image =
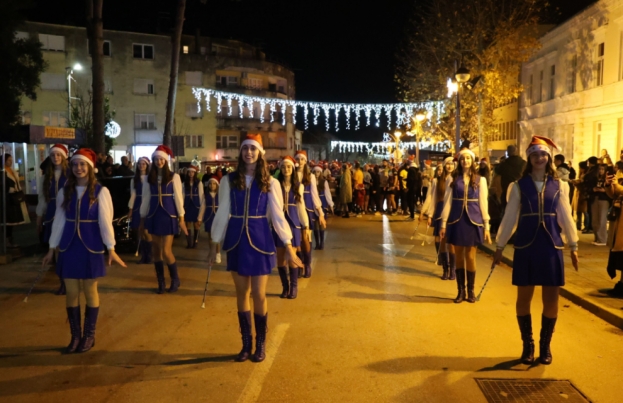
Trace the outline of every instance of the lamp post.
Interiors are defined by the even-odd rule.
[[[460,111],[461,107],[460,102],[460,89],[464,83],[468,82],[471,76],[470,71],[462,65],[456,71],[454,76],[455,80],[449,79],[447,84],[448,92],[448,96],[451,97],[456,92],[456,116],[455,151],[458,152],[460,145]]]
[[[432,113],[425,114],[420,112],[416,114],[414,118],[412,119],[414,123],[415,127],[415,132],[414,134],[416,146],[416,154],[415,158],[419,167],[420,157],[419,159],[420,143],[420,138],[418,135],[419,133],[420,137],[423,133],[422,122],[426,119],[430,119]]]
[[[72,104],[71,103],[72,98],[71,93],[71,80],[73,80],[72,74],[73,76],[74,71],[81,71],[82,67],[80,63],[76,63],[73,67],[65,67],[66,71],[68,86],[67,88],[68,92],[68,108],[67,125],[69,126],[70,121],[71,117]]]

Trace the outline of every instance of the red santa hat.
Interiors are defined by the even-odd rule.
[[[199,168],[196,166],[191,164],[188,168],[188,170],[192,170],[196,173],[195,174],[198,172]]]
[[[465,148],[460,150],[456,157],[457,161],[459,160],[461,155],[465,155],[466,154],[471,156],[473,162],[474,162],[476,157],[474,152],[467,148]]]
[[[164,145],[159,145],[156,149],[152,155],[152,159],[156,157],[160,157],[165,159],[165,160],[169,161],[174,159],[174,155],[172,150],[168,147]]]
[[[299,166],[298,162],[294,161],[296,160],[290,156],[285,156],[280,163],[280,167],[281,167],[286,164],[290,164],[294,167],[298,167]]]
[[[207,182],[206,186],[209,186],[210,183],[213,182],[217,184],[218,187],[220,185],[219,181],[215,178],[210,178]]]
[[[50,156],[52,152],[57,152],[61,153],[66,159],[68,156],[68,149],[65,145],[61,144],[55,144],[50,148],[49,152]]]
[[[299,161],[304,158],[306,163],[308,159],[307,152],[304,150],[299,150],[297,151],[296,152],[294,158]]]
[[[138,162],[144,161],[148,166],[151,164],[151,160],[147,157],[143,156],[138,159],[137,163],[138,165]]]
[[[260,134],[247,134],[246,138],[245,139],[241,144],[240,149],[241,150],[244,145],[254,145],[260,152],[263,156],[265,153],[265,149],[264,151],[263,145],[262,138]]]
[[[454,163],[455,161],[454,157],[450,156],[450,157],[445,158],[443,164],[446,165],[444,164],[450,163]]]
[[[71,158],[71,161],[77,160],[81,160],[87,162],[94,170],[97,174],[97,169],[95,166],[97,159],[97,154],[92,150],[88,148],[82,148],[75,151]]]
[[[557,145],[550,139],[546,137],[538,136],[533,136],[531,142],[528,147],[526,151],[526,155],[528,156],[533,153],[539,151],[544,151],[548,153],[551,157],[552,155],[550,147],[558,149]]]
[[[318,172],[322,173],[323,169],[320,165],[315,166],[312,170],[314,172]]]

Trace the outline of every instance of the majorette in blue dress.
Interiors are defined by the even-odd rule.
[[[142,201],[142,197],[143,187],[146,181],[147,175],[140,175],[140,181],[135,188],[134,179],[131,182],[131,195],[130,206],[129,206],[132,210],[131,222],[130,224],[131,228],[135,230],[139,228],[141,219],[140,214],[140,208]]]
[[[59,277],[69,279],[95,279],[106,275],[106,267],[104,257],[104,243],[108,244],[109,250],[114,244],[114,235],[112,229],[112,202],[108,190],[97,183],[95,189],[95,199],[91,202],[87,187],[77,187],[64,213],[56,216],[59,223],[54,225],[55,230],[51,238],[50,247],[55,247],[59,237],[59,255],[56,270]],[[100,209],[104,209],[105,216],[102,215]],[[65,209],[59,204],[58,209]],[[56,230],[57,225],[63,227]],[[101,236],[104,232],[106,240]]]
[[[316,212],[314,203],[312,195],[312,183],[309,184],[304,186],[304,193],[303,198],[305,203],[305,207],[307,212],[310,225],[310,229],[313,225],[312,224],[319,218]]]
[[[561,196],[560,187],[560,181],[548,176],[542,189],[538,191],[533,180],[529,175],[518,180],[515,186],[519,186],[521,201],[519,219],[515,235],[512,283],[517,286],[530,286],[534,285],[549,286],[561,286],[565,284],[564,277],[563,244],[560,227],[557,218],[557,211]]]
[[[167,183],[161,183],[154,185],[147,181],[146,186],[149,190],[148,195],[150,200],[143,200],[143,204],[148,203],[149,209],[145,218],[145,227],[148,232],[153,235],[160,236],[174,235],[179,233],[179,217],[184,214],[179,212],[175,201],[176,197],[182,200],[182,194],[177,195],[175,188],[181,189],[181,182],[177,174],[173,174],[172,179]],[[179,182],[177,186],[173,186],[175,181]],[[144,191],[143,198],[147,195]]]
[[[467,247],[481,245],[484,241],[484,231],[486,223],[488,223],[488,212],[481,209],[481,205],[486,206],[486,200],[482,200],[487,194],[486,181],[478,175],[475,175],[473,180],[479,185],[474,188],[470,183],[466,191],[466,185],[462,175],[458,175],[454,180],[454,186],[448,186],[446,193],[450,192],[451,199],[447,201],[450,209],[446,225],[446,241],[451,245]],[[444,210],[446,206],[444,203]]]
[[[57,196],[59,191],[63,191],[63,188],[68,178],[61,172],[58,180],[54,177],[51,178],[49,190],[49,199],[47,202],[45,213],[43,221],[43,228],[44,232],[43,237],[43,242],[48,243],[51,235],[53,222],[56,210],[56,206]]]
[[[301,245],[302,233],[301,231],[305,225],[301,221],[297,204],[294,193],[291,188],[284,197],[284,214],[287,221],[290,226],[293,235],[292,242],[292,246],[296,248]],[[285,244],[281,240],[275,230],[273,228],[272,234],[276,247],[284,248]]]
[[[209,233],[211,232],[211,229],[214,218],[218,210],[219,204],[218,197],[218,193],[207,192],[205,195],[205,209],[203,221],[205,226],[205,231]]]
[[[203,190],[203,185],[200,181],[196,179],[191,186],[185,185],[184,188],[185,193],[184,198],[184,204],[185,214],[184,218],[186,222],[197,222],[199,217],[199,213],[201,206],[201,200],[200,189]]]

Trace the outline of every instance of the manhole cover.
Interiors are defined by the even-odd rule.
[[[566,380],[523,379],[489,379],[477,378],[475,379],[486,398],[489,403],[508,402],[534,402],[547,403],[554,402],[583,403],[590,402],[570,381]]]

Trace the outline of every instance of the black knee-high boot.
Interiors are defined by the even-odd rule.
[[[242,349],[235,359],[235,361],[239,362],[243,362],[247,360],[251,354],[252,350],[252,344],[251,321],[251,311],[246,311],[244,312],[238,312],[238,318],[240,327],[240,331],[242,336]]]
[[[523,364],[530,365],[534,362],[534,353],[535,347],[533,338],[532,327],[531,314],[521,316],[517,316],[519,326],[523,343],[523,348],[521,356],[521,361]]]
[[[553,358],[551,353],[550,346],[551,341],[555,328],[557,318],[548,318],[542,315],[542,322],[540,336],[540,355],[539,359],[542,364],[547,365],[551,364]]]
[[[186,235],[187,244],[186,249],[188,249],[192,248],[192,228],[188,228],[187,231],[188,231],[188,235]]]
[[[194,232],[194,236],[193,241],[192,248],[196,248],[198,243],[199,234],[200,230],[199,229],[195,229]]]
[[[267,329],[267,314],[265,315],[254,314],[254,318],[256,334],[256,349],[254,354],[252,358],[254,362],[262,362],[265,358],[265,349]]]
[[[470,303],[472,303],[476,302],[476,299],[474,291],[475,284],[475,280],[476,272],[474,271],[468,271],[466,272],[467,280],[467,297],[466,301]]]
[[[458,291],[458,295],[457,296],[454,300],[455,303],[460,303],[464,301],[465,299],[465,279],[466,275],[465,274],[466,270],[463,268],[460,268],[456,269],[456,278]]]
[[[97,319],[98,319],[99,307],[89,307],[87,304],[85,311],[85,318],[84,323],[83,336],[76,351],[80,353],[88,351],[95,346],[95,334]]]
[[[324,230],[320,230],[319,232],[319,236],[320,242],[319,250],[324,250],[325,235],[325,231]]]
[[[443,272],[441,279],[444,280],[448,280],[449,278],[449,263],[447,259],[447,253],[440,253],[439,258],[440,259],[442,264]]]
[[[320,250],[320,231],[318,230],[313,230],[315,242],[315,246],[314,250]]]
[[[453,253],[448,253],[449,259],[449,280],[455,280],[456,278],[456,255]]]
[[[287,298],[289,299],[293,299],[297,298],[298,291],[298,287],[299,269],[297,268],[289,268],[290,280],[290,285],[289,292]]]
[[[437,260],[436,264],[441,265],[441,256],[439,255],[440,243],[441,242],[435,242],[435,248],[437,255]]]
[[[278,271],[282,285],[282,293],[279,298],[287,298],[289,293],[289,288],[290,290],[287,272],[287,268],[285,267],[278,267]]]
[[[66,309],[69,323],[70,327],[71,336],[71,340],[64,352],[66,354],[73,353],[77,351],[81,338],[81,315],[80,306],[75,307],[67,307]]]

